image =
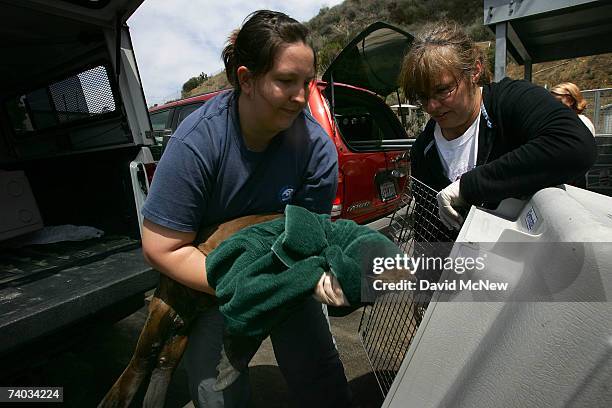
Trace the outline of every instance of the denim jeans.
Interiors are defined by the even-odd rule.
[[[277,362],[286,381],[294,404],[300,407],[326,407],[343,408],[350,405],[351,396],[343,368],[320,303],[309,297],[292,316],[272,331],[271,338]],[[222,344],[223,326],[223,318],[218,309],[214,308],[202,314],[196,321],[189,336],[189,343],[183,359],[188,375],[190,394],[196,407],[205,408],[224,408],[247,407],[250,395],[250,387],[248,373],[243,374],[229,387],[222,392],[215,392],[212,388],[215,383]]]

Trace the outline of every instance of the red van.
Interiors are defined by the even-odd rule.
[[[387,23],[378,22],[369,26],[343,49],[330,65],[320,80],[313,83],[308,104],[310,112],[333,140],[337,148],[339,161],[339,179],[337,195],[334,201],[332,217],[351,219],[360,223],[366,223],[391,213],[399,199],[399,193],[405,184],[408,174],[408,152],[414,139],[409,138],[398,118],[383,99],[393,93],[397,93],[397,82],[402,58],[414,38],[408,33]],[[184,118],[221,91],[188,98],[149,109],[153,130],[161,131],[169,129],[173,131]]]

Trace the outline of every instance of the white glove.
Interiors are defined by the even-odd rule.
[[[314,290],[313,298],[320,302],[332,306],[350,306],[348,300],[344,294],[337,278],[330,272],[325,272],[321,277]]]
[[[440,220],[447,228],[459,230],[464,220],[457,210],[468,206],[468,204],[460,195],[460,180],[457,180],[439,192],[436,197],[438,204],[438,208]]]

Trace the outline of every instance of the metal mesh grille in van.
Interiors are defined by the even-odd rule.
[[[71,76],[43,87],[6,101],[6,106],[16,135],[30,133],[80,120],[88,120],[117,110],[116,100],[111,85],[107,69],[103,64]]]
[[[90,116],[115,111],[115,103],[108,78],[108,74],[105,67],[98,66],[94,68],[50,85],[49,90],[60,122],[65,122]]]

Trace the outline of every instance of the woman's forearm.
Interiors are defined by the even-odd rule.
[[[206,274],[206,269],[205,264],[206,256],[193,245],[186,245],[171,252],[150,256],[145,255],[146,260],[157,270],[174,280],[190,288],[210,294],[214,295],[215,291],[209,286]]]
[[[143,223],[142,234],[142,242],[143,254],[147,262],[160,272],[174,280],[190,288],[215,295],[215,291],[208,284],[205,265],[206,257],[201,251],[192,244],[196,237],[196,232],[180,232],[153,223],[146,218]]]

